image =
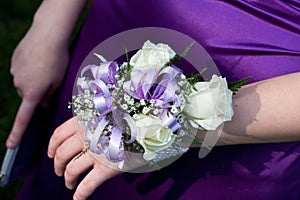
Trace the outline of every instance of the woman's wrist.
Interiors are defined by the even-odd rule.
[[[36,12],[34,16],[33,21],[31,28],[33,31],[37,31],[41,34],[45,40],[49,41],[55,45],[68,46],[69,40],[77,20],[87,0],[44,0]]]
[[[298,109],[300,106],[300,95],[298,87],[300,83],[300,72],[280,76],[244,86],[234,97],[233,101],[234,115],[232,121],[225,123],[222,133],[217,145],[245,144],[254,143],[271,143],[286,142],[299,141],[300,137],[299,133],[300,127],[299,123],[300,115]]]

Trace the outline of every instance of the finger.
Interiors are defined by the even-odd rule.
[[[16,116],[15,119],[12,129],[6,142],[6,146],[9,148],[14,148],[19,144],[22,137],[30,121],[33,114],[38,103],[34,101],[28,101],[27,99],[23,99],[20,106]]]
[[[64,174],[66,188],[73,189],[76,184],[76,180],[78,179],[79,175],[83,173],[87,170],[92,166],[93,166],[93,159],[89,153],[85,153],[84,155],[79,155],[80,157],[74,159],[70,162],[68,164],[66,167],[65,173]]]
[[[54,163],[55,173],[59,176],[63,175],[65,168],[67,164],[72,158],[83,150],[83,145],[77,135],[73,135],[73,136],[69,138],[57,148],[54,159]]]
[[[89,172],[85,178],[81,181],[76,190],[73,197],[76,200],[81,200],[85,199],[93,193],[95,189],[101,185],[104,182],[115,175],[119,173],[119,171],[112,169],[98,162],[98,164],[94,166],[94,169]]]
[[[74,120],[76,120],[76,118],[72,118],[65,122],[57,128],[56,129],[53,134],[50,140],[48,147],[48,155],[50,158],[54,158],[55,153],[57,149],[66,139],[70,137],[76,133],[76,129],[74,126]]]

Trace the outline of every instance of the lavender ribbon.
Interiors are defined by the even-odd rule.
[[[144,99],[149,100],[150,98],[150,90],[155,82],[156,80],[157,73],[156,70],[152,69],[149,69],[146,73],[142,71],[138,70],[133,70],[131,73],[131,80],[125,82],[123,86],[124,91],[126,92],[133,97],[137,99]]]
[[[169,108],[167,107],[173,106],[178,107],[180,104],[179,98],[176,94],[175,92],[177,88],[178,77],[182,72],[180,69],[174,66],[170,66],[163,69],[158,76],[159,82],[159,83],[155,89],[151,97],[154,99],[161,100],[157,102],[157,103],[164,108]],[[172,104],[169,103],[173,102],[172,103]]]
[[[83,68],[81,72],[81,78],[87,71],[91,71],[92,75],[94,80],[101,80],[107,84],[110,83],[115,84],[116,82],[115,76],[118,68],[118,66],[116,62],[101,62],[99,66],[95,65],[89,65]]]
[[[137,99],[153,100],[155,101],[154,105],[164,108],[168,108],[172,106],[176,106],[180,105],[179,99],[175,92],[177,86],[178,76],[183,72],[179,68],[172,66],[164,68],[158,75],[155,69],[150,69],[146,72],[138,70],[133,70],[131,74],[134,78],[124,83],[123,88],[127,93]]]
[[[114,127],[111,132],[112,133],[110,137],[110,141],[108,146],[108,150],[106,154],[106,156],[110,161],[115,162],[119,162],[124,160],[124,150],[122,144],[123,144],[122,139],[122,130],[118,127]]]
[[[131,137],[129,141],[124,141],[128,144],[129,144],[135,141],[135,140],[137,136],[137,128],[134,121],[129,114],[125,113],[123,115],[124,119],[127,123],[131,131]]]
[[[173,133],[177,131],[177,130],[181,128],[181,126],[178,122],[176,118],[169,112],[168,111],[164,111],[160,116],[160,117],[164,124],[164,126],[167,126]]]
[[[104,152],[107,158],[112,162],[119,162],[124,160],[123,135],[124,130],[125,124],[130,128],[131,133],[131,137],[129,141],[126,141],[126,143],[132,143],[135,139],[137,135],[137,129],[133,120],[129,114],[125,113],[120,113],[113,109],[111,96],[110,91],[108,84],[116,84],[115,74],[118,68],[117,64],[114,62],[107,62],[103,59],[99,66],[95,65],[89,65],[83,68],[81,72],[81,78],[88,72],[92,76],[90,80],[86,80],[88,86],[82,85],[84,84],[78,86],[78,91],[82,93],[86,86],[87,87],[96,94],[92,94],[92,100],[94,104],[95,109],[97,109],[100,115],[97,119],[92,119],[97,121],[95,124],[91,119],[88,123],[86,131],[86,136],[90,141],[90,150],[95,153],[99,154]],[[112,112],[114,121],[114,126],[111,130],[107,130],[105,135],[103,132],[109,123],[111,122],[106,119],[106,115]],[[95,127],[97,128],[92,132],[90,130]]]
[[[177,84],[179,75],[182,75],[182,70],[173,65],[163,68],[158,75],[156,69],[150,69],[145,72],[138,70],[133,70],[131,74],[132,79],[124,83],[123,88],[127,93],[137,99],[154,100],[154,106],[156,106],[164,109],[169,108],[173,106],[177,107],[180,106],[180,102],[179,98],[176,94]],[[170,112],[164,111],[160,116],[165,126],[166,126],[172,130],[172,132],[176,132],[181,126],[177,121],[177,120]]]
[[[86,134],[86,135],[89,140],[90,140],[90,150],[95,153],[99,154],[105,151],[105,149],[104,149],[106,144],[104,144],[108,141],[108,137],[103,135],[102,137],[101,135],[106,126],[108,125],[109,121],[106,120],[105,117],[101,117],[100,121],[99,121],[98,125],[93,133],[90,132],[88,128]]]
[[[91,86],[89,87],[97,93],[92,96],[95,107],[99,112],[101,114],[105,114],[111,111],[112,109],[112,103],[111,99],[110,92],[106,84],[101,80],[97,80],[93,81],[90,81],[89,85]]]

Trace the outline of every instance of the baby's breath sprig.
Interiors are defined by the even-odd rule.
[[[82,124],[86,126],[88,122],[89,121],[93,119],[98,117],[100,115],[98,111],[94,106],[94,104],[92,98],[91,91],[87,89],[85,89],[83,93],[78,93],[78,94],[73,96],[72,98],[73,102],[69,102],[68,108],[74,107],[74,113],[81,116],[79,120]]]

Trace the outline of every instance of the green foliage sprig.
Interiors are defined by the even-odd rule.
[[[228,83],[228,89],[229,89],[233,92],[234,96],[238,90],[244,85],[248,82],[251,77],[249,76],[245,78],[234,82]]]

